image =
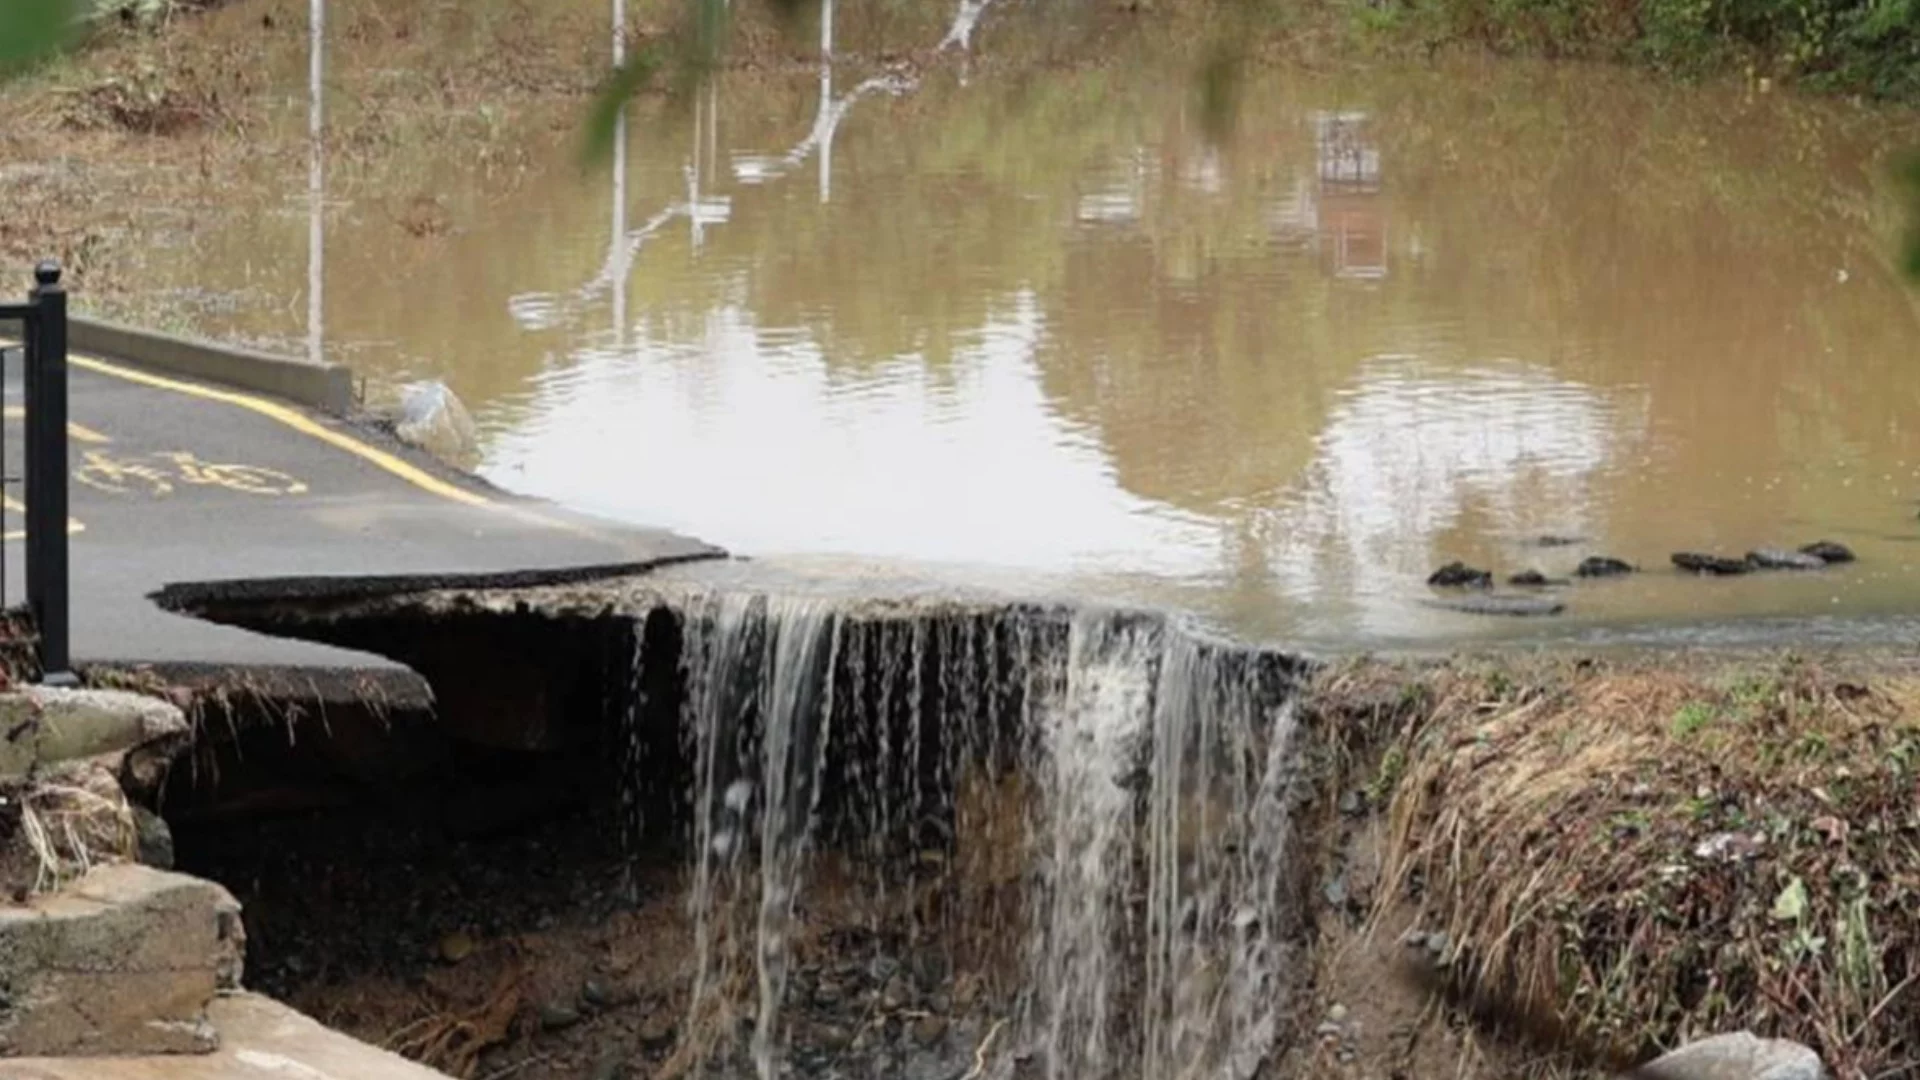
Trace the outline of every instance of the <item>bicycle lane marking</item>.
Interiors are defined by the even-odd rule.
[[[140,371],[88,355],[70,353],[68,363],[88,371],[137,384],[248,410],[360,459],[417,488],[450,501],[497,512],[543,527],[591,535],[595,530],[547,516],[513,504],[498,502],[430,474],[398,457],[324,425],[291,407],[250,395]]]

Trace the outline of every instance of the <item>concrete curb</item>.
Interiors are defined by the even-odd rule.
[[[69,318],[69,348],[129,362],[144,368],[180,374],[271,395],[337,415],[349,415],[354,405],[351,375],[345,367],[329,363],[314,364],[306,360],[131,327],[94,318],[76,315]]]

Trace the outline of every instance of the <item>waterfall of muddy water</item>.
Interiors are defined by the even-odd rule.
[[[1002,1014],[1013,1020],[985,1074],[1003,1077],[1020,1058],[1049,1078],[1249,1077],[1274,1046],[1288,981],[1286,843],[1292,791],[1292,661],[1195,636],[1174,620],[1154,614],[925,600],[876,602],[741,591],[662,597],[679,622],[683,749],[691,768],[693,991],[685,1037],[705,1073],[771,1078],[788,1072],[788,981],[809,914],[811,856],[844,847],[858,868],[860,905],[876,923],[917,872],[943,849],[989,851],[1019,892],[1026,945],[1010,952]],[[1005,790],[1010,779],[1021,788],[1011,819],[1025,838],[968,836],[980,823],[961,804],[973,790]],[[959,875],[931,886],[950,900],[934,920],[972,918],[951,898],[979,886]],[[1020,931],[1017,912],[981,917],[984,941]]]

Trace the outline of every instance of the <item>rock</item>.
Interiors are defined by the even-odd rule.
[[[582,1015],[578,1009],[567,1003],[549,1002],[540,1005],[538,1009],[538,1017],[542,1027],[549,1030],[559,1030],[572,1026],[580,1021]]]
[[[976,978],[964,978],[958,981],[953,992],[953,1001],[954,1007],[962,1011],[971,1009],[978,1000],[981,993],[980,981]]]
[[[218,1046],[205,1023],[205,1010],[218,992],[239,988],[245,938],[236,901],[215,883],[134,864],[99,866],[62,891],[0,910],[0,985],[8,990],[0,1009],[0,1055],[94,1056],[209,1052]]]
[[[1344,815],[1353,816],[1360,814],[1364,808],[1363,796],[1358,790],[1348,790],[1341,795],[1338,801],[1338,811]]]
[[[436,947],[436,954],[443,961],[450,964],[457,964],[472,955],[476,948],[475,943],[470,935],[463,931],[457,930],[441,936]]]
[[[1344,908],[1348,899],[1348,888],[1344,874],[1327,883],[1323,889],[1323,894],[1328,906],[1336,908]]]
[[[829,1008],[839,1005],[845,997],[839,983],[829,979],[822,979],[816,987],[813,993],[813,1000],[816,1005]]]
[[[1802,546],[1799,550],[1800,553],[1816,557],[1828,564],[1848,563],[1855,560],[1854,553],[1844,545],[1836,542],[1822,540]]]
[[[1541,534],[1533,539],[1532,545],[1543,548],[1552,548],[1574,546],[1585,542],[1586,537],[1558,534]]]
[[[1511,575],[1508,579],[1508,585],[1527,587],[1542,587],[1564,585],[1568,583],[1563,579],[1550,578],[1538,570],[1530,569]]]
[[[1757,569],[1784,570],[1815,570],[1824,568],[1827,564],[1825,560],[1815,555],[1771,549],[1758,549],[1747,554],[1747,562]]]
[[[477,430],[470,414],[462,402],[445,383],[437,380],[426,380],[401,387],[399,407],[393,418],[393,431],[398,438],[456,466],[469,467],[477,461],[479,454]]]
[[[637,993],[632,987],[618,982],[610,982],[595,978],[588,978],[582,983],[581,998],[584,1003],[596,1009],[616,1008],[629,1004],[637,998]]]
[[[34,687],[0,694],[0,776],[18,776],[50,763],[96,757],[163,741],[178,742],[189,738],[189,727],[182,711],[166,701],[123,691]]]
[[[1428,606],[1470,614],[1481,615],[1527,617],[1552,616],[1565,610],[1564,602],[1554,598],[1541,596],[1502,594],[1434,598],[1424,601]]]
[[[1334,1023],[1344,1023],[1349,1015],[1349,1010],[1344,1004],[1335,1003],[1328,1008],[1327,1019]]]
[[[1342,1047],[1337,1054],[1338,1060],[1342,1063],[1349,1063],[1355,1060],[1357,1056],[1356,1051],[1350,1047]]]
[[[830,1024],[822,1026],[816,1030],[816,1041],[819,1046],[830,1051],[838,1051],[846,1048],[852,1039],[852,1035],[845,1027]]]
[[[911,1035],[920,1045],[929,1047],[941,1042],[947,1031],[948,1023],[944,1017],[929,1014],[916,1019],[911,1028]]]
[[[889,980],[881,995],[881,1006],[891,1012],[909,1006],[914,1000],[914,992],[910,982],[903,976],[897,975]]]
[[[1316,1036],[1324,1040],[1337,1040],[1344,1034],[1344,1028],[1339,1022],[1325,1021],[1318,1025],[1315,1030]]]
[[[135,828],[137,857],[142,864],[164,870],[170,870],[174,868],[175,854],[173,840],[169,826],[159,815],[138,804],[129,804]]]
[[[913,958],[912,965],[915,975],[923,987],[935,987],[945,982],[950,973],[950,966],[944,950],[932,948],[925,948],[917,952]]]
[[[1790,1040],[1761,1039],[1746,1031],[1710,1037],[1684,1046],[1642,1067],[1636,1074],[1649,1080],[1824,1080],[1827,1074],[1819,1058],[1811,1049]]]
[[[1490,572],[1469,567],[1457,560],[1443,566],[1431,574],[1427,580],[1429,586],[1447,588],[1489,588],[1492,584],[1492,576]]]
[[[663,1049],[673,1042],[677,1033],[677,1023],[672,1012],[665,1009],[658,1009],[641,1022],[637,1034],[643,1046],[653,1050]]]
[[[1632,565],[1622,560],[1606,556],[1592,556],[1583,560],[1576,569],[1576,576],[1583,578],[1601,578],[1625,575],[1636,571]]]
[[[1753,569],[1748,562],[1715,555],[1691,552],[1677,552],[1670,557],[1672,562],[1677,568],[1698,574],[1716,576],[1730,576],[1744,574]]]
[[[1449,935],[1444,932],[1435,932],[1428,935],[1424,942],[1425,947],[1429,954],[1437,961],[1443,962],[1447,960],[1451,944]]]

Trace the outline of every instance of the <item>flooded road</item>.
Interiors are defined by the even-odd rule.
[[[179,317],[194,330],[317,347],[380,385],[442,377],[465,399],[483,429],[484,475],[504,486],[607,516],[687,531],[745,554],[906,560],[1188,606],[1243,635],[1326,644],[1396,644],[1794,617],[1876,626],[1920,609],[1920,292],[1895,278],[1884,155],[1920,138],[1913,116],[1729,87],[1674,87],[1633,72],[1517,65],[1251,75],[1229,139],[1205,139],[1184,64],[1128,47],[1096,67],[973,66],[959,44],[937,58],[894,67],[844,62],[801,77],[730,74],[684,110],[636,102],[620,156],[581,175],[569,116],[524,117],[499,129],[536,177],[506,190],[492,167],[407,145],[384,185],[310,178],[307,161],[235,184],[232,215],[146,257],[153,296],[204,298]],[[1455,615],[1427,606],[1426,574],[1445,561],[1561,575],[1589,553],[1622,556],[1647,572],[1564,590],[1568,611],[1550,622]],[[1701,581],[1672,572],[1668,553],[1796,546],[1819,538],[1851,544],[1861,561],[1818,573]],[[1013,25],[989,21],[966,43],[984,58]],[[309,266],[314,207],[324,245]],[[1584,541],[1541,549],[1542,533]]]

